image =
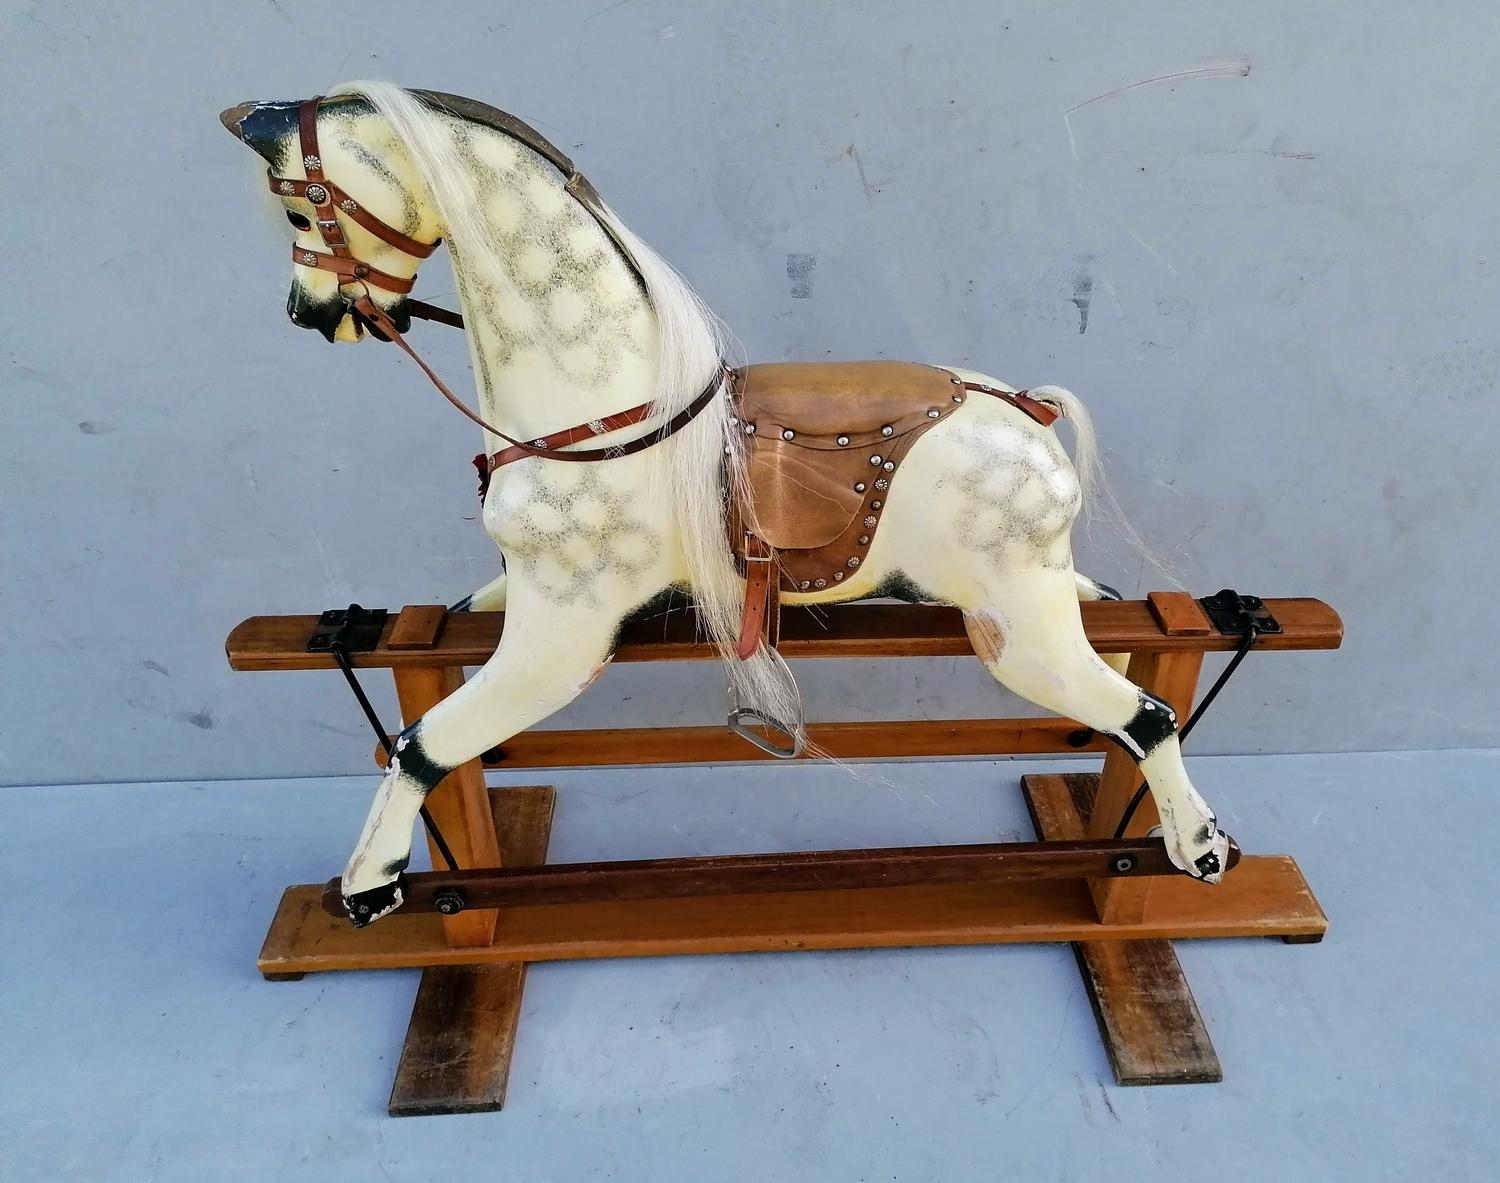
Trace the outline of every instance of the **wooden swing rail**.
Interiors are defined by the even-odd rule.
[[[581,865],[524,873],[545,863],[554,796],[550,786],[486,790],[483,767],[526,768],[713,762],[767,758],[720,726],[531,731],[451,773],[427,800],[469,881],[484,882],[483,868],[515,868],[519,873],[455,915],[402,911],[360,931],[323,910],[324,884],[294,885],[282,897],[258,962],[267,979],[289,979],[322,970],[422,967],[423,978],[390,1104],[393,1114],[471,1111],[500,1106],[528,961],[692,953],[1052,941],[1073,942],[1117,1078],[1122,1084],[1220,1080],[1221,1068],[1169,940],[1194,937],[1275,936],[1297,942],[1320,940],[1328,923],[1292,858],[1246,854],[1218,888],[1144,867],[1139,875],[1094,874],[1080,861],[1073,878],[1055,878],[1034,860],[1058,867],[1066,849],[1103,850],[1140,778],[1133,761],[1114,745],[1068,719],[1019,718],[813,724],[809,734],[828,751],[845,759],[1105,751],[1103,772],[1024,777],[1022,788],[1041,842],[1016,847],[1004,863],[948,853],[962,848],[729,856],[727,860],[652,860],[649,872],[632,877],[627,865]],[[1084,628],[1097,652],[1130,654],[1128,676],[1188,717],[1205,653],[1233,651],[1240,638],[1220,633],[1193,597],[1170,591],[1136,601],[1083,603]],[[349,655],[355,668],[391,668],[405,724],[463,685],[463,667],[485,663],[502,636],[503,613],[448,614],[441,606],[410,606],[387,619],[376,647]],[[784,614],[781,649],[788,658],[944,657],[973,655],[960,613],[935,606],[852,604]],[[233,629],[225,648],[235,670],[333,669],[332,655],[306,651],[317,616],[254,616]],[[1260,637],[1255,652],[1327,650],[1342,643],[1342,623],[1333,608],[1314,598],[1266,600],[1282,631]],[[712,659],[717,653],[696,636],[689,613],[676,613],[626,626],[614,662]],[[1126,833],[1138,841],[1158,819],[1148,798]],[[838,871],[825,883],[816,882],[819,858]],[[930,877],[912,868],[941,867]]]

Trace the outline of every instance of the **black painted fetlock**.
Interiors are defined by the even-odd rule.
[[[346,914],[355,928],[362,928],[399,908],[404,901],[404,876],[399,875],[387,884],[342,896]]]

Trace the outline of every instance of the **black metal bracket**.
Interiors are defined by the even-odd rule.
[[[1210,620],[1223,636],[1243,636],[1252,629],[1260,634],[1278,634],[1282,632],[1280,623],[1259,597],[1240,594],[1231,589],[1224,589],[1214,595],[1202,598],[1200,602]]]
[[[338,647],[347,653],[368,652],[377,648],[388,613],[387,609],[366,609],[357,604],[350,604],[348,608],[327,610],[322,613],[306,645],[306,652],[319,653],[333,652]]]

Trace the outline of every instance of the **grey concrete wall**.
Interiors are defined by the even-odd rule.
[[[0,388],[0,776],[5,783],[316,774],[368,769],[369,740],[334,675],[231,675],[220,656],[223,634],[245,614],[454,599],[494,571],[466,467],[477,438],[392,352],[374,344],[336,350],[285,321],[285,231],[266,222],[257,163],[216,124],[217,110],[242,98],[301,98],[349,77],[373,75],[470,94],[530,118],[576,156],[614,205],[686,272],[758,359],[893,357],[966,363],[1021,384],[1063,382],[1086,396],[1097,418],[1121,502],[1190,588],[1323,595],[1345,613],[1350,637],[1343,653],[1267,658],[1245,672],[1194,742],[1204,752],[1489,746],[1500,738],[1492,686],[1496,411],[1500,33],[1491,4],[821,4],[616,2],[400,4],[9,3],[0,39],[6,364]],[[983,715],[1010,709],[974,663],[935,661],[805,668],[810,711],[820,717]],[[719,676],[708,668],[615,669],[558,721],[570,724],[709,722],[719,716]],[[1119,546],[1082,538],[1081,567],[1134,593],[1161,582]],[[1249,75],[1137,83],[1241,58]],[[464,367],[460,341],[418,330],[447,371]],[[440,260],[422,278],[429,297],[452,291]]]

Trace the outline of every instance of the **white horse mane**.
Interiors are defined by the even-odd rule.
[[[730,430],[728,398],[720,397],[686,427],[650,452],[659,454],[652,478],[669,482],[699,620],[721,655],[740,700],[790,723],[801,716],[796,688],[763,648],[749,661],[739,661],[734,652],[743,602],[743,583],[735,569],[725,535],[725,501],[729,484],[745,481],[743,436]],[[387,120],[423,178],[446,231],[450,252],[520,301],[508,261],[482,213],[482,202],[471,171],[456,148],[449,120],[407,90],[382,80],[343,83],[332,93],[362,96]],[[605,204],[601,210],[609,232],[628,248],[641,275],[658,328],[659,358],[653,401],[656,414],[668,417],[683,408],[705,387],[730,349],[731,335],[683,278]]]

